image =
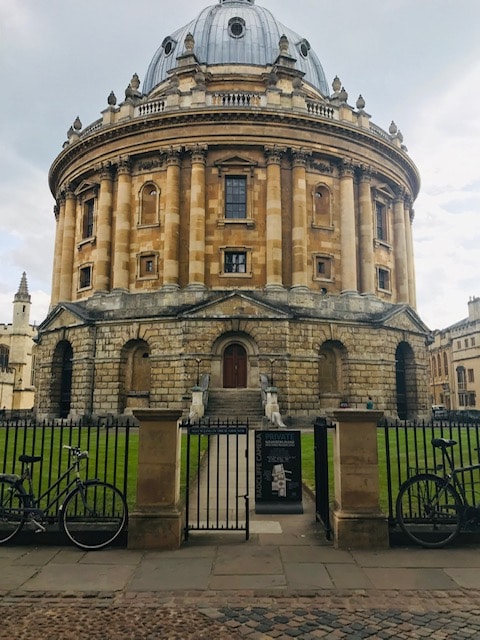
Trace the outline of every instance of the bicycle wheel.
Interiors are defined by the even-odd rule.
[[[442,478],[431,474],[420,474],[411,478],[402,484],[397,498],[396,507],[397,521],[404,533],[414,542],[428,548],[437,548],[442,547],[454,540],[460,531],[463,507],[462,501],[456,490]]]
[[[27,497],[23,487],[17,487],[14,482],[8,478],[0,478],[0,544],[4,543],[12,539],[22,528],[25,521],[25,509],[27,505]]]
[[[68,494],[61,508],[60,521],[63,530],[72,543],[83,549],[90,550],[100,549],[114,542],[122,532],[127,521],[128,515],[127,505],[123,494],[114,486],[100,481],[92,480],[81,484]]]

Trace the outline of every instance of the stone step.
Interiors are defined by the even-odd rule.
[[[264,413],[262,402],[260,390],[236,389],[209,390],[209,400],[206,412],[205,417],[212,420],[219,419],[248,419],[250,423],[261,424]]]

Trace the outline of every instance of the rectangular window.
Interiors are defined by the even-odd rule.
[[[321,256],[317,256],[316,259],[316,277],[322,279],[331,279],[332,275],[332,262],[330,258]]]
[[[230,219],[245,219],[247,216],[247,179],[243,176],[226,176],[225,181],[225,218]]]
[[[475,381],[474,376],[474,370],[472,369],[468,369],[468,382],[473,383]]]
[[[386,291],[390,291],[390,275],[389,271],[385,269],[379,268],[378,271],[378,288]]]
[[[89,199],[84,204],[82,238],[90,238],[93,236],[94,218],[95,203],[94,199]]]
[[[247,256],[246,252],[240,252],[226,251],[224,255],[224,273],[246,273],[247,261]]]
[[[147,277],[156,276],[157,272],[156,261],[156,257],[153,253],[152,255],[146,255],[140,256],[139,261],[139,277]]]
[[[79,273],[79,289],[83,289],[91,287],[92,283],[92,266],[81,267]]]
[[[376,209],[376,235],[377,239],[385,242],[388,240],[387,217],[387,206],[381,203],[377,202],[375,203]]]
[[[471,346],[475,346],[475,339],[473,336],[470,340],[470,344]]]

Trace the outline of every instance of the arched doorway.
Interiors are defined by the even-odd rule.
[[[226,348],[223,354],[223,388],[247,388],[247,354],[246,350],[241,344],[233,343]]]
[[[417,408],[416,395],[416,386],[414,360],[414,356],[413,351],[409,344],[403,342],[398,345],[395,358],[397,414],[401,420],[405,420],[411,417],[415,412]]]
[[[67,418],[70,412],[71,405],[73,367],[73,349],[70,343],[66,341],[62,341],[56,347],[53,357],[51,398],[53,411],[61,418]]]

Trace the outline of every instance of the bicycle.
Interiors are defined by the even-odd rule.
[[[461,467],[454,467],[453,456],[448,450],[458,443],[454,440],[435,437],[432,441],[433,447],[441,450],[444,463],[435,467],[435,471],[445,470],[443,476],[430,472],[418,473],[405,481],[400,487],[396,503],[396,512],[397,522],[404,533],[414,542],[428,548],[440,548],[452,542],[459,534],[461,530],[473,530],[480,529],[480,505],[476,506],[469,504],[464,482],[460,477],[469,472],[473,481],[472,471],[480,470],[480,463]],[[450,469],[446,469],[445,461]]]
[[[83,480],[80,476],[80,462],[88,457],[88,451],[83,451],[78,447],[63,445],[68,450],[70,459],[68,468],[37,498],[33,492],[31,465],[42,460],[42,456],[21,455],[18,460],[23,464],[22,475],[8,474],[0,474],[0,544],[10,541],[19,533],[25,524],[31,525],[37,533],[46,532],[46,525],[58,521],[60,528],[71,542],[79,548],[89,550],[101,549],[114,542],[124,529],[128,518],[128,511],[125,497],[115,486],[97,479]],[[54,505],[59,505],[56,516],[49,515]],[[46,499],[46,506],[41,509],[40,504]],[[67,484],[60,490],[60,486],[65,480]],[[23,486],[26,481],[28,490]],[[59,504],[64,495],[64,502]]]

